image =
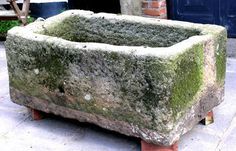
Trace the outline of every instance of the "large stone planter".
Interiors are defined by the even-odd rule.
[[[138,137],[148,142],[163,145],[171,145],[203,118],[212,108],[222,102],[223,98],[225,71],[226,31],[223,27],[212,25],[205,25],[174,21],[162,20],[131,16],[126,16],[110,14],[96,14],[86,11],[67,11],[59,15],[46,20],[33,23],[25,27],[15,27],[8,32],[6,48],[10,81],[10,93],[13,102],[35,109],[69,118],[77,119],[82,122],[88,122],[126,135]]]

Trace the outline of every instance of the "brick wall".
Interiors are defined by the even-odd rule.
[[[151,17],[159,18],[163,19],[167,19],[167,13],[166,0],[143,0],[142,3],[142,16]]]

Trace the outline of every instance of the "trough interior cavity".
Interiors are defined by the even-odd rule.
[[[138,46],[161,47],[168,47],[187,39],[192,36],[198,35],[201,33],[198,31],[193,29],[193,30],[181,28],[150,24],[123,20],[111,19],[107,19],[103,17],[93,17],[89,18],[77,15],[72,16],[68,17],[58,23],[53,23],[50,25],[46,26],[42,32],[39,33],[50,36],[59,37],[68,40],[78,42],[88,42],[103,43],[122,46],[124,45],[129,46]]]

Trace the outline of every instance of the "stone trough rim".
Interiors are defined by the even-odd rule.
[[[17,35],[23,38],[31,40],[40,41],[44,41],[48,42],[57,43],[61,46],[67,47],[69,44],[71,48],[83,50],[93,50],[98,49],[99,51],[112,52],[117,52],[125,54],[131,54],[139,56],[150,56],[157,57],[166,58],[177,55],[183,53],[194,45],[201,43],[210,39],[218,32],[224,30],[224,27],[216,25],[189,23],[189,22],[166,20],[163,19],[147,18],[136,16],[125,15],[120,15],[105,13],[93,13],[92,11],[76,10],[69,10],[57,15],[49,18],[45,20],[36,21],[24,27],[15,27],[8,31],[8,34]],[[87,17],[102,17],[106,16],[106,19],[110,19],[123,20],[131,22],[143,23],[143,21],[148,22],[145,24],[151,24],[160,25],[168,27],[179,27],[185,29],[195,29],[199,31],[201,35],[192,36],[175,44],[168,47],[160,47],[138,46],[131,46],[115,45],[103,43],[91,42],[76,42],[57,37],[50,36],[36,33],[42,31],[45,25],[50,24],[55,22],[58,23],[64,19],[73,15],[84,15]]]

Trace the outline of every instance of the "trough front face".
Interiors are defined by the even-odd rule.
[[[85,122],[93,123],[106,129],[113,130],[126,135],[138,137],[148,142],[163,145],[171,145],[183,134],[189,130],[205,116],[207,112],[222,101],[224,85],[225,69],[226,30],[222,27],[164,20],[101,13],[97,14],[87,11],[67,11],[59,15],[43,21],[37,21],[25,27],[16,27],[8,32],[6,45],[10,83],[10,90],[12,101],[25,106],[46,112],[55,114]]]

